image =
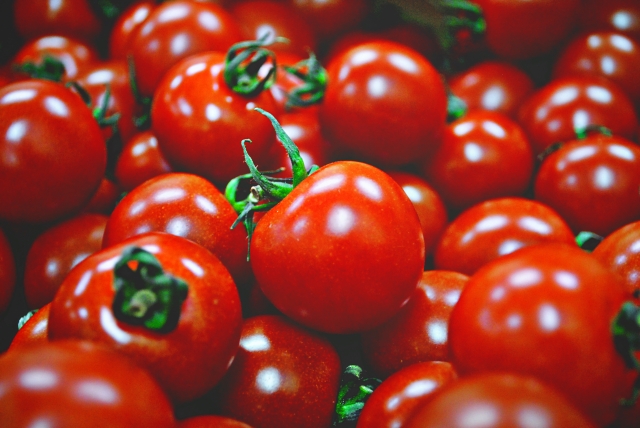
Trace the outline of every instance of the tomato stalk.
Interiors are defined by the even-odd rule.
[[[65,65],[58,59],[49,55],[45,55],[40,64],[31,61],[12,66],[14,71],[20,73],[25,74],[32,78],[49,80],[57,82],[61,82],[65,71]]]
[[[343,373],[341,380],[341,385],[338,393],[334,417],[333,426],[344,426],[354,424],[357,420],[367,400],[376,387],[380,385],[382,381],[376,378],[366,377],[362,368],[356,365],[348,365]]]
[[[282,66],[285,71],[297,77],[303,81],[301,85],[296,87],[287,93],[287,100],[285,104],[285,108],[290,109],[297,107],[306,107],[321,102],[325,93],[327,82],[327,74],[326,70],[320,63],[311,51],[308,58],[300,61],[292,66]]]
[[[584,250],[588,252],[592,252],[595,248],[604,238],[599,235],[589,231],[580,231],[576,236],[575,240],[579,247]]]
[[[114,267],[114,287],[116,291],[112,306],[116,319],[132,325],[140,325],[160,333],[167,333],[176,328],[179,320],[182,304],[188,295],[188,286],[184,281],[164,272],[158,260],[150,252],[138,247],[129,247],[124,252]]]
[[[626,301],[622,306],[615,318],[612,324],[612,331],[615,348],[624,361],[627,367],[638,372],[633,385],[633,391],[631,397],[622,400],[622,405],[627,406],[633,406],[640,395],[640,361],[638,361],[636,354],[640,349],[640,306],[630,301]]]

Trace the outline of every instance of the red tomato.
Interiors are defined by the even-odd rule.
[[[149,373],[122,355],[97,344],[86,341],[65,340],[54,342],[47,342],[13,349],[0,356],[0,384],[3,392],[0,396],[0,417],[4,428],[18,428],[30,426],[61,426],[72,428],[100,427],[123,428],[135,426],[144,427],[174,427],[175,423],[171,404],[158,384]]]
[[[424,266],[424,241],[418,217],[412,203],[402,189],[389,175],[370,165],[358,162],[342,161],[326,165],[306,178],[286,197],[259,220],[251,240],[251,264],[256,278],[264,293],[280,311],[301,324],[321,331],[333,333],[352,333],[372,328],[390,318],[407,300],[416,288]]]
[[[238,24],[228,11],[216,4],[208,2],[198,2],[187,0],[175,0],[158,5],[139,26],[131,38],[128,52],[132,57],[136,73],[136,83],[142,96],[154,96],[154,93],[164,74],[175,64],[186,57],[200,52],[213,51],[225,52],[233,44],[242,40],[241,33]]]
[[[527,138],[519,125],[501,113],[482,111],[472,111],[447,126],[441,146],[423,167],[423,175],[442,197],[445,204],[452,212],[456,213],[488,199],[512,196],[523,196],[528,189],[533,176],[534,158]]]
[[[612,30],[631,37],[640,42],[640,4],[635,0],[610,0],[605,2],[598,0],[585,0],[581,10],[579,23],[580,29],[586,32],[593,31]]]
[[[611,323],[628,295],[618,277],[583,250],[564,244],[541,244],[522,249],[488,263],[473,275],[463,290],[450,318],[449,341],[453,363],[461,376],[488,371],[506,371],[534,376],[558,390],[601,427],[613,421],[619,409],[621,399],[629,397],[630,374],[621,355],[616,350],[612,336]]]
[[[478,5],[482,10],[486,23],[486,41],[491,50],[501,57],[511,59],[519,59],[530,58],[547,53],[568,37],[575,26],[581,5],[581,0],[531,0],[527,1],[513,0],[474,0],[474,4]]]
[[[60,84],[43,80],[28,80],[7,85],[0,89],[0,184],[0,218],[18,222],[44,222],[56,220],[79,212],[90,199],[100,184],[106,168],[106,147],[100,128],[81,98]]]
[[[219,258],[232,275],[238,286],[244,285],[251,277],[251,269],[246,259],[247,253],[246,231],[241,227],[230,229],[238,215],[221,192],[212,184],[200,176],[183,173],[168,173],[148,180],[128,193],[115,208],[107,222],[102,245],[106,248],[134,236],[153,231],[165,232],[191,240],[205,247]]]
[[[394,167],[415,163],[434,151],[440,142],[440,137],[445,126],[446,108],[446,95],[442,79],[434,67],[419,53],[399,43],[384,41],[359,44],[335,58],[327,65],[328,83],[324,99],[319,108],[321,129],[329,142],[339,151],[350,158],[388,167]]]
[[[195,416],[182,420],[177,423],[176,428],[253,428],[248,425],[237,420],[221,416],[209,415],[204,415],[200,416]]]
[[[7,238],[2,229],[0,229],[0,316],[7,310],[12,297],[16,282],[16,266],[13,251]]]
[[[126,144],[120,154],[116,163],[114,172],[116,180],[123,190],[130,191],[147,180],[166,173],[172,172],[172,169],[159,149],[157,139],[152,131],[142,131],[133,136]]]
[[[12,350],[16,348],[35,344],[48,342],[48,319],[50,311],[50,303],[47,303],[36,311],[18,330],[10,343],[9,350]]]
[[[596,428],[596,424],[591,421],[563,396],[554,389],[532,377],[506,373],[487,373],[462,378],[446,385],[436,393],[432,399],[419,406],[414,415],[404,427],[411,428],[435,427],[442,428],[465,428],[471,426],[481,426],[485,428],[529,428],[535,426],[550,428]]]
[[[334,347],[325,339],[310,332],[279,316],[258,316],[245,319],[238,352],[228,372],[217,387],[211,403],[218,413],[240,420],[256,428],[276,427],[283,428],[321,428],[330,426],[335,408],[341,371],[340,359]]]
[[[453,367],[450,363],[438,361],[428,361],[409,365],[386,378],[373,392],[367,400],[358,419],[356,428],[394,428],[403,426],[413,413],[416,408],[436,394],[441,388],[457,379],[457,375]]]
[[[523,70],[508,62],[487,60],[479,63],[449,78],[448,82],[451,92],[462,100],[469,111],[476,110],[486,110],[499,112],[515,119],[520,106],[534,91],[534,82]]]
[[[49,339],[80,338],[102,343],[129,357],[150,371],[174,402],[184,402],[202,395],[220,380],[232,361],[237,350],[242,322],[240,303],[237,290],[229,273],[219,260],[203,247],[186,239],[164,233],[156,232],[134,237],[89,256],[74,268],[65,279],[51,304],[48,329]],[[160,272],[151,264],[136,264],[144,270],[135,272],[120,259],[133,248],[141,249],[156,258],[160,265]],[[168,277],[154,276],[152,282],[137,284],[140,279],[164,271]],[[169,288],[168,281],[172,286],[181,282],[186,283],[187,290]],[[155,321],[165,314],[168,324],[156,326]],[[127,280],[114,272],[116,267],[132,278]],[[171,299],[167,306],[153,299],[167,299],[167,293]],[[113,282],[122,284],[117,294]],[[173,327],[172,322],[176,325],[170,332],[162,329]],[[144,293],[130,291],[129,286]]]
[[[333,39],[337,37],[347,30],[356,26],[365,19],[372,6],[367,0],[285,0],[285,2],[297,10],[311,25],[320,41],[324,41]]]
[[[124,9],[112,25],[109,33],[108,50],[110,59],[115,59],[126,60],[132,38],[138,28],[149,16],[151,12],[156,6],[155,0],[139,0],[134,2]]]
[[[110,214],[116,204],[118,199],[121,195],[122,191],[119,186],[109,179],[105,177],[103,177],[98,188],[94,193],[90,200],[84,208],[82,212],[101,214],[108,215]]]
[[[576,245],[573,232],[563,218],[551,208],[541,202],[520,198],[501,198],[483,202],[470,208],[449,223],[435,249],[434,264],[436,269],[451,270],[471,275],[488,262],[524,247],[547,242],[556,242],[571,245]]]
[[[253,143],[246,147],[258,165],[262,164],[275,141],[273,130],[268,121],[246,120],[252,109],[258,106],[269,112],[278,110],[270,91],[263,91],[256,96],[250,97],[238,94],[227,85],[224,79],[225,55],[221,52],[207,52],[183,60],[167,73],[157,89],[151,112],[152,129],[158,140],[159,148],[173,168],[201,175],[217,184],[220,188],[224,188],[228,181],[247,172],[240,141],[250,137]]]
[[[469,277],[458,272],[431,270],[424,272],[417,288],[405,306],[392,318],[376,328],[361,334],[363,357],[367,365],[375,374],[384,378],[401,369],[415,363],[427,361],[449,361],[448,326],[450,314]]]
[[[626,139],[595,134],[581,140],[576,140],[566,143],[562,147],[545,158],[536,175],[534,187],[535,199],[550,206],[564,218],[575,233],[582,231],[588,231],[605,236],[626,224],[640,219],[640,147]]]
[[[591,125],[598,125],[606,127],[616,135],[631,139],[635,138],[638,127],[638,122],[633,105],[627,94],[617,85],[604,77],[584,75],[555,79],[541,88],[525,101],[519,110],[518,121],[529,138],[534,154],[538,155],[551,145],[555,143],[574,139],[576,130],[583,129]]]

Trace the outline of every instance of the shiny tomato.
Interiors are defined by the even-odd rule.
[[[94,193],[92,197],[82,211],[83,212],[99,214],[109,215],[113,209],[121,195],[122,189],[115,183],[111,180],[105,177],[103,177],[98,188]]]
[[[50,311],[50,302],[38,309],[21,327],[20,327],[10,343],[9,350],[24,346],[31,345],[38,343],[44,343],[48,341],[48,319]]]
[[[449,317],[456,302],[469,277],[458,272],[434,270],[424,271],[417,288],[405,306],[392,318],[376,328],[362,333],[361,338],[364,362],[379,377],[386,377],[403,368],[415,363],[427,361],[449,361],[448,330]]]
[[[159,428],[172,428],[175,423],[172,406],[167,397],[154,378],[145,370],[124,356],[100,345],[86,341],[65,340],[15,348],[0,356],[0,419],[4,428],[17,428],[29,426],[62,426],[70,428],[97,427],[122,428],[134,426],[151,426]]]
[[[446,110],[446,95],[442,79],[434,67],[416,51],[399,43],[384,41],[359,44],[336,57],[327,65],[329,83],[323,101],[319,107],[321,129],[327,139],[342,155],[352,159],[368,162],[379,166],[394,167],[415,163],[424,158],[438,147],[445,124]]]
[[[365,19],[372,6],[367,0],[285,0],[285,2],[297,10],[310,24],[315,31],[320,42],[334,39],[338,37],[347,30],[356,26]]]
[[[593,134],[584,139],[568,142],[545,158],[536,175],[534,186],[535,199],[551,207],[565,219],[574,232],[587,231],[605,236],[626,224],[640,219],[640,147],[624,138]]]
[[[1,228],[0,231],[0,315],[4,313],[8,307],[16,284],[16,263],[12,248],[5,234]]]
[[[228,271],[214,255],[203,247],[186,239],[164,233],[156,232],[134,237],[109,247],[88,257],[75,267],[64,280],[51,304],[48,328],[49,340],[69,338],[87,339],[101,343],[127,356],[148,369],[174,402],[184,402],[202,395],[220,380],[232,361],[237,350],[242,322],[238,291]]]
[[[532,377],[508,373],[485,373],[461,378],[457,381],[451,382],[434,394],[432,399],[424,402],[415,412],[413,417],[403,426],[409,428],[437,427],[442,428],[466,428],[470,426],[481,426],[485,428],[529,428],[535,426],[551,428],[594,428],[598,426],[553,388]]]
[[[510,253],[524,247],[547,242],[557,242],[575,246],[574,234],[568,224],[555,210],[540,202],[521,198],[502,198],[483,202],[470,208],[451,221],[443,233],[435,249],[434,256],[434,265],[436,269],[451,270],[471,275],[482,266],[492,260]]]
[[[234,419],[221,416],[211,415],[204,415],[200,416],[195,416],[178,421],[176,428],[253,428],[244,423]]]
[[[73,267],[90,255],[102,249],[102,240],[108,217],[100,214],[81,214],[53,226],[37,237],[30,249],[26,257],[24,276],[24,290],[27,303],[31,309],[40,308],[51,301],[66,276]]]
[[[600,426],[613,422],[619,410],[620,400],[629,397],[633,372],[627,369],[625,362],[614,345],[611,329],[612,322],[628,295],[620,279],[584,250],[564,244],[540,244],[525,248],[490,262],[471,276],[451,314],[449,329],[449,341],[453,363],[461,376],[490,371],[506,371],[533,376],[555,388]]]
[[[243,421],[253,427],[306,428],[330,427],[335,407],[341,371],[340,359],[332,344],[325,339],[302,328],[282,316],[258,316],[244,320],[239,350],[228,372],[217,387],[211,403],[218,413]]]
[[[106,146],[100,127],[80,97],[58,83],[42,80],[28,80],[7,85],[0,89],[0,173],[0,218],[18,222],[48,222],[78,213],[90,199],[100,184],[106,168]]]
[[[119,156],[116,162],[114,173],[116,179],[118,183],[123,190],[130,191],[147,180],[166,173],[172,172],[172,169],[159,149],[157,139],[151,131],[148,130],[137,133],[126,143]]]
[[[148,18],[151,12],[156,6],[155,0],[141,0],[134,2],[126,8],[118,16],[112,25],[109,33],[108,50],[108,55],[110,59],[115,59],[126,60],[131,39],[140,25]]]
[[[610,0],[605,2],[598,0],[585,0],[579,18],[579,27],[583,32],[598,31],[615,31],[631,37],[640,43],[640,4],[635,0]]]

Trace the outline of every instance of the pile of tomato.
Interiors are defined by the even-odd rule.
[[[13,0],[2,4],[0,55],[0,427],[234,427],[239,428],[388,427],[570,427],[635,428],[640,426],[640,166],[640,2],[636,0],[427,0]]]

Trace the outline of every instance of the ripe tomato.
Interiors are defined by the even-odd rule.
[[[416,409],[413,417],[404,426],[408,428],[436,427],[441,428],[465,428],[471,426],[481,426],[485,428],[526,428],[537,426],[552,428],[593,428],[597,426],[563,396],[555,390],[537,379],[517,374],[497,372],[465,377],[447,384],[435,394],[431,400],[426,401]]]
[[[401,369],[415,363],[427,361],[449,361],[448,330],[449,317],[456,302],[469,277],[461,273],[449,271],[430,270],[424,272],[417,288],[405,306],[389,320],[376,328],[361,333],[363,357],[368,367],[377,375],[384,378]]]
[[[259,219],[251,240],[251,264],[257,280],[268,299],[287,316],[304,325],[321,331],[333,333],[352,333],[372,328],[390,318],[407,300],[416,288],[424,266],[424,241],[418,217],[412,203],[399,185],[386,173],[368,164],[349,161],[342,161],[325,165],[302,181],[279,203]]]
[[[80,338],[102,343],[126,355],[150,371],[174,402],[184,402],[202,395],[220,380],[232,361],[237,350],[242,322],[240,303],[236,287],[228,271],[215,256],[203,247],[186,239],[164,233],[155,232],[134,237],[89,256],[74,268],[65,279],[51,304],[48,329],[49,339]],[[134,248],[137,254],[158,260],[160,267],[151,262],[135,261],[124,264]],[[160,317],[166,318],[166,324],[155,325]],[[114,284],[122,284],[116,291]]]
[[[126,60],[128,52],[130,41],[139,26],[147,19],[151,12],[156,6],[155,0],[139,0],[131,4],[121,12],[112,25],[109,33],[108,50],[110,59],[114,59]]]
[[[619,278],[584,250],[564,244],[540,244],[525,248],[490,262],[471,276],[451,314],[449,329],[449,341],[453,364],[462,376],[489,371],[506,371],[534,376],[558,390],[600,426],[613,422],[619,409],[621,399],[630,397],[630,373],[623,359],[614,346],[611,329],[613,320],[628,295]]]
[[[116,179],[121,188],[126,191],[130,191],[147,180],[166,173],[172,172],[172,169],[159,149],[157,139],[153,133],[149,130],[140,132],[135,135],[126,143],[117,160],[114,173]]]
[[[227,417],[212,415],[203,415],[201,416],[195,416],[178,421],[176,428],[253,428],[242,422]]]
[[[106,147],[100,128],[81,98],[60,84],[43,80],[27,80],[0,87],[0,201],[0,219],[19,222],[48,222],[78,213],[90,199],[100,184],[106,168]]]
[[[102,249],[102,240],[108,217],[100,214],[81,214],[55,225],[50,228],[36,238],[28,252],[25,264],[24,279],[24,290],[27,303],[31,309],[40,308],[51,301],[64,279],[72,268],[90,255]]]
[[[4,313],[8,307],[16,284],[16,266],[13,251],[7,238],[2,229],[0,229],[0,316]]]
[[[446,95],[442,79],[434,67],[416,51],[401,44],[388,41],[377,41],[358,45],[333,58],[327,66],[328,84],[323,102],[319,106],[321,130],[327,139],[343,157],[362,161],[385,167],[396,167],[418,162],[434,151],[440,143],[440,138],[445,125],[446,109]]]
[[[50,311],[50,303],[47,303],[36,311],[18,330],[10,343],[9,350],[24,346],[31,345],[38,343],[44,343],[48,341],[48,319]]]
[[[640,42],[640,4],[634,0],[612,0],[604,2],[599,0],[585,0],[579,16],[579,27],[583,32],[612,30],[631,37]]]
[[[95,343],[75,340],[53,341],[13,349],[0,356],[0,419],[4,428],[17,428],[29,426],[62,426],[70,428],[97,427],[122,428],[135,426],[173,427],[175,423],[171,403],[154,378],[145,370],[122,355]]]
[[[450,363],[438,361],[429,361],[409,365],[386,378],[373,392],[367,400],[358,419],[356,428],[392,428],[404,426],[415,410],[422,402],[430,399],[442,388],[457,379],[457,374]]]
[[[239,350],[229,370],[214,391],[211,402],[217,413],[237,419],[257,428],[277,427],[282,428],[322,428],[330,426],[335,408],[341,371],[339,356],[333,346],[325,339],[296,325],[284,317],[264,315],[246,319],[243,324]]]
[[[340,36],[345,31],[358,25],[366,17],[372,6],[367,0],[285,0],[285,2],[297,10],[311,25],[320,41],[325,41],[334,39]]]

